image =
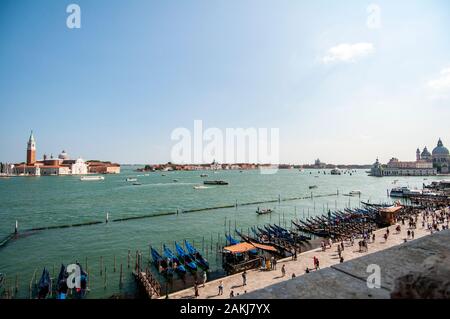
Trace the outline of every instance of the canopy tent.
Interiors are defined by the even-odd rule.
[[[392,207],[388,207],[380,209],[380,212],[390,213],[394,213],[402,209],[404,207],[402,206],[390,206]]]
[[[247,252],[255,249],[256,248],[267,251],[277,252],[277,249],[272,246],[255,243],[251,243],[244,242],[229,246],[222,248],[226,251],[234,254]]]

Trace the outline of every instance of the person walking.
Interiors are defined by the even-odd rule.
[[[284,263],[281,269],[282,275],[282,277],[285,277],[286,271],[286,269]]]
[[[316,265],[316,270],[320,269],[320,265],[319,260],[320,259],[316,258],[316,263],[315,267]]]
[[[224,285],[223,287],[223,283],[222,279],[219,283],[218,290],[219,290],[218,295],[223,295],[223,291]]]
[[[247,273],[245,270],[242,274],[243,284],[243,286],[246,286],[247,278]]]
[[[274,257],[273,262],[273,269],[276,270],[277,262],[277,261]]]
[[[414,235],[415,235],[413,230],[412,232],[411,230],[411,238],[414,239]]]
[[[197,281],[195,281],[194,288],[195,294],[195,298],[199,297],[199,292],[198,285]]]
[[[207,273],[205,270],[203,273],[203,287],[205,287],[205,284],[207,280]]]
[[[270,269],[273,270],[275,269],[275,259],[273,255],[270,260],[270,265],[271,265]]]
[[[230,298],[233,298],[234,296],[234,292],[232,289],[230,293]]]

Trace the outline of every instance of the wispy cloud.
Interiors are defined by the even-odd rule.
[[[435,78],[428,81],[426,86],[431,92],[431,98],[436,99],[445,99],[450,97],[450,66],[449,68],[445,68],[441,70],[439,75]]]
[[[344,63],[354,62],[359,59],[367,56],[371,54],[375,51],[374,45],[371,43],[362,42],[360,43],[350,44],[346,43],[340,44],[329,49],[326,55],[322,59],[323,64],[328,64],[336,62],[346,62]]]

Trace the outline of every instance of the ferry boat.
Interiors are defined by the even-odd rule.
[[[221,180],[216,180],[212,181],[204,181],[203,183],[206,185],[228,185],[229,183],[225,181]]]
[[[391,197],[405,197],[417,195],[421,195],[423,191],[419,190],[412,190],[407,187],[398,187],[391,189],[389,196]]]
[[[106,179],[102,176],[82,176],[80,179],[80,181],[96,181],[102,180]]]

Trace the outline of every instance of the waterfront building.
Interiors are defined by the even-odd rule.
[[[327,167],[326,163],[321,162],[320,159],[316,159],[314,164],[314,168],[323,169]]]
[[[36,141],[32,131],[27,144],[26,162],[13,165],[12,173],[16,175],[38,176],[43,175],[85,175],[89,173],[120,173],[120,165],[107,162],[91,161],[93,162],[86,162],[81,158],[71,160],[68,154],[64,149],[55,159],[52,154],[49,159],[45,153],[42,160],[36,160]],[[93,167],[90,169],[90,164]]]
[[[439,174],[448,174],[449,172],[450,157],[448,149],[442,143],[441,139],[439,139],[437,145],[430,154],[426,146],[421,153],[419,148],[417,148],[416,153],[416,161],[400,161],[396,158],[392,158],[385,166],[381,164],[378,159],[376,161],[372,166],[370,173],[371,176],[427,176]]]

